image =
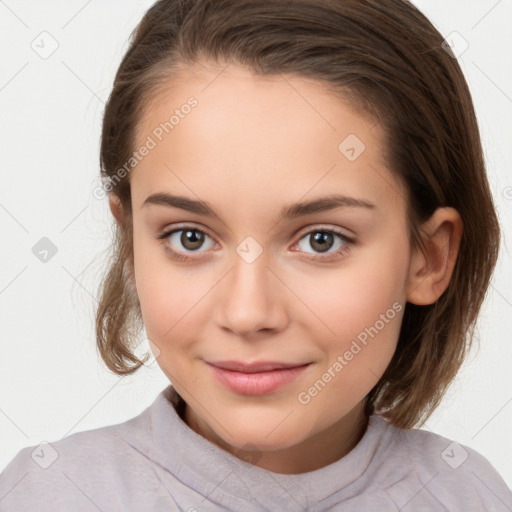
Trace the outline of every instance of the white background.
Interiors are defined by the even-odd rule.
[[[94,331],[95,296],[110,240],[112,222],[106,199],[97,201],[91,193],[99,184],[99,141],[102,112],[129,35],[153,0],[64,0],[47,2],[0,0],[0,130],[1,152],[0,224],[1,228],[0,277],[1,344],[0,363],[0,471],[22,447],[57,440],[72,433],[122,422],[140,413],[169,382],[155,363],[126,378],[109,374],[96,353]],[[511,258],[507,240],[512,224],[512,63],[511,0],[416,0],[417,4],[445,36],[456,30],[470,45],[459,58],[473,94],[483,138],[489,177],[505,236],[495,277],[479,322],[479,350],[473,352],[442,404],[423,427],[473,448],[486,456],[512,488],[512,373],[509,366],[512,359],[512,297]],[[58,43],[57,51],[44,60],[31,47],[44,30]],[[47,237],[57,246],[57,253],[45,264],[35,257],[31,248],[43,237]]]

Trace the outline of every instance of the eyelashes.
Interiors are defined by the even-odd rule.
[[[158,241],[162,244],[165,251],[174,259],[182,262],[199,261],[208,257],[204,251],[196,251],[197,246],[190,250],[189,255],[173,248],[171,245],[189,243],[195,246],[200,245],[201,247],[206,239],[211,239],[214,247],[216,244],[206,232],[192,225],[183,225],[178,228],[170,229],[157,236]],[[326,252],[333,247],[328,247],[325,252],[318,252],[310,253],[306,251],[296,250],[292,252],[303,252],[305,258],[310,260],[323,261],[339,259],[348,253],[353,245],[355,245],[355,239],[351,238],[337,230],[330,227],[323,226],[319,226],[302,233],[299,239],[292,247],[299,246],[304,239],[307,245],[312,246],[312,244],[327,245],[331,243],[335,245],[337,239],[341,241],[342,245],[332,252]],[[170,237],[175,237],[174,244],[169,243]],[[181,233],[181,236],[175,236]]]
[[[191,257],[183,254],[171,248],[168,242],[168,238],[172,236],[177,233],[199,233],[201,234],[199,238],[200,241],[206,237],[211,238],[205,232],[193,226],[183,226],[179,229],[170,230],[157,237],[159,241],[163,244],[164,250],[170,254],[173,258],[179,261],[190,261],[198,258],[197,256]],[[200,259],[204,258],[204,256],[199,256]]]
[[[318,259],[316,260],[339,258],[344,255],[350,250],[351,246],[355,244],[355,240],[336,230],[331,228],[315,228],[308,231],[300,236],[299,241],[294,246],[299,246],[304,239],[308,245],[317,244],[324,245],[325,243],[329,244],[331,240],[334,244],[336,239],[339,239],[342,243],[342,245],[332,252],[309,253],[306,251],[300,251],[308,255],[306,259]],[[321,237],[317,237],[318,233]],[[327,250],[331,248],[330,246]]]

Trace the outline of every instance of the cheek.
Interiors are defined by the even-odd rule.
[[[211,272],[206,269],[202,272],[192,266],[188,268],[171,262],[164,249],[155,243],[141,241],[134,235],[134,265],[137,291],[146,332],[149,337],[163,352],[171,342],[175,348],[187,346],[193,335],[208,318],[208,314],[203,310],[209,301],[205,300],[215,283]]]
[[[342,368],[337,364],[336,383],[332,388],[341,392],[348,389],[360,389],[366,393],[380,377],[389,363],[395,350],[405,306],[404,286],[408,257],[406,241],[401,238],[388,243],[391,237],[382,237],[383,242],[353,253],[351,260],[344,267],[315,276],[315,287],[305,283],[303,290],[305,301],[314,315],[305,315],[303,326],[325,355],[322,371],[329,369],[341,357]]]
[[[143,240],[135,231],[134,236],[134,266],[137,292],[147,334],[151,340],[160,343],[165,336],[174,332],[180,318],[184,316],[187,303],[186,297],[190,290],[190,282],[186,285],[180,272],[172,271],[172,267],[166,257],[164,249],[154,240]]]
[[[318,417],[315,427],[324,427],[347,413],[368,394],[384,373],[395,352],[404,310],[404,305],[394,282],[386,272],[380,274],[375,266],[372,271],[352,272],[348,276],[339,277],[338,284],[345,285],[330,293],[331,297],[318,293],[316,297],[316,310],[320,311],[321,322],[316,321],[305,328],[309,330],[309,337],[323,354],[315,374],[303,384],[297,397],[300,404],[308,404],[303,411],[312,417]]]

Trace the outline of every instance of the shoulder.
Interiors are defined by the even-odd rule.
[[[130,494],[130,482],[137,479],[137,475],[144,472],[143,467],[148,463],[145,457],[129,444],[129,432],[135,428],[144,428],[138,417],[123,423],[73,434],[60,440],[27,447],[20,450],[0,475],[0,512],[28,510],[52,510],[56,511],[63,510],[72,502],[75,511],[119,509],[123,509],[123,503],[117,503],[115,490],[122,486],[127,500]]]
[[[418,429],[401,429],[388,424],[387,429],[392,440],[389,447],[394,453],[388,453],[389,457],[406,469],[408,477],[401,479],[389,489],[389,493],[398,492],[405,485],[405,481],[416,480],[419,484],[418,493],[427,493],[442,506],[449,510],[463,510],[508,511],[512,510],[512,493],[503,479],[489,461],[474,449],[429,431]],[[385,421],[381,417],[378,421]]]

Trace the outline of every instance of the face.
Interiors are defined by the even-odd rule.
[[[361,411],[364,398],[381,377],[395,350],[405,305],[410,253],[406,221],[406,191],[383,160],[384,134],[379,126],[324,89],[320,83],[296,77],[257,77],[245,68],[231,64],[226,69],[205,64],[182,70],[172,88],[156,96],[137,129],[137,146],[150,148],[131,172],[136,287],[148,338],[155,344],[158,363],[188,405],[188,417],[209,437],[236,448],[250,444],[261,450],[279,450],[303,443],[346,419],[354,411]],[[234,371],[227,362],[249,365]],[[337,196],[346,198],[337,202],[317,201]],[[257,367],[253,363],[294,368]],[[291,207],[297,203],[311,203],[309,207]],[[199,209],[197,200],[209,204]]]

